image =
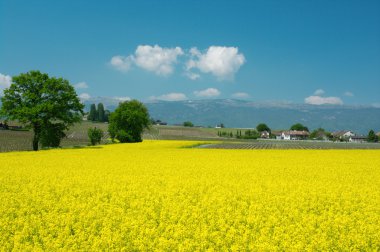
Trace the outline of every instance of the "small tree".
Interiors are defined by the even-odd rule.
[[[367,141],[370,142],[378,142],[379,138],[378,140],[378,137],[373,130],[370,130],[368,134]]]
[[[98,117],[98,121],[101,122],[105,122],[105,114],[104,105],[101,103],[99,103],[97,109]]]
[[[183,124],[183,126],[188,127],[193,127],[194,126],[192,122],[188,121],[185,121]]]
[[[136,100],[121,102],[118,107],[110,116],[109,121],[109,126],[108,130],[112,139],[116,139],[115,138],[121,142],[141,142],[142,140],[141,136],[144,129],[149,127],[150,123],[149,114],[147,109],[144,104]]]
[[[271,131],[271,130],[265,123],[261,123],[257,125],[256,128],[257,131],[260,132],[266,131],[270,133]]]
[[[307,131],[308,133],[309,129],[308,128],[300,123],[299,123],[292,125],[290,129],[291,130],[303,131]]]
[[[104,135],[102,130],[95,127],[93,128],[89,128],[88,131],[88,135],[91,145],[95,145],[100,143],[102,138]]]
[[[62,78],[49,77],[48,75],[39,71],[31,71],[13,77],[11,86],[4,90],[4,95],[1,99],[2,103],[0,114],[4,115],[7,119],[18,120],[27,126],[32,128],[34,133],[32,144],[33,150],[38,150],[40,141],[43,139],[43,145],[56,145],[57,141],[63,138],[65,130],[76,122],[81,121],[84,106],[80,101],[72,85],[66,80]]]

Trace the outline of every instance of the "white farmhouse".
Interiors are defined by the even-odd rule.
[[[289,130],[291,131],[283,131],[281,134],[281,139],[286,140],[301,140],[305,139],[309,136],[309,132],[305,131]]]
[[[343,130],[345,131],[337,131],[332,133],[332,136],[335,138],[343,140],[349,140],[351,136],[352,137],[356,136],[357,135],[353,132],[348,130]]]

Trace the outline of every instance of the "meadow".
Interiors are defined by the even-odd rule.
[[[85,251],[104,250],[134,251],[138,250],[193,251],[240,251],[244,250],[269,251],[305,251],[348,250],[375,251],[380,249],[380,150],[235,150],[190,148],[200,142],[184,141],[144,141],[143,143],[106,145],[79,149],[61,149],[36,152],[18,152],[0,153],[0,250],[26,251],[31,250],[81,250]]]

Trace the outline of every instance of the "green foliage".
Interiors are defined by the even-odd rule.
[[[109,121],[109,128],[108,130],[112,139],[116,139],[115,138],[121,142],[141,142],[142,140],[141,136],[144,129],[149,127],[150,123],[149,114],[147,109],[144,104],[136,100],[121,102],[118,107],[110,116]]]
[[[104,115],[104,122],[109,122],[110,111],[109,110],[105,110]]]
[[[258,131],[254,130],[247,130],[244,132],[244,136],[242,136],[242,138],[247,139],[256,139],[260,137],[260,133]]]
[[[319,128],[315,130],[310,133],[309,138],[311,139],[318,140],[322,140],[329,139],[331,135],[330,133],[325,131],[325,129],[321,128]]]
[[[290,129],[290,130],[305,131],[309,132],[309,129],[305,126],[300,123],[298,123],[293,125],[292,125]]]
[[[271,130],[265,123],[261,123],[257,125],[256,128],[257,131],[260,132],[266,131],[270,133],[271,131]]]
[[[135,142],[131,135],[127,132],[124,130],[119,130],[117,133],[117,139],[122,143]]]
[[[101,103],[99,103],[97,109],[98,117],[98,121],[101,122],[105,122],[105,114],[104,105]]]
[[[96,109],[96,105],[95,104],[91,104],[90,111],[87,119],[90,121],[97,121],[98,117],[98,113]]]
[[[49,77],[48,75],[39,71],[31,71],[13,77],[11,86],[4,90],[4,96],[1,98],[2,106],[0,114],[5,115],[7,119],[19,121],[27,126],[32,128],[34,132],[33,143],[33,149],[38,150],[39,144],[41,139],[41,135],[44,136],[44,144],[51,144],[55,145],[56,141],[47,140],[57,137],[63,138],[62,131],[54,134],[56,136],[46,137],[46,134],[50,134],[57,129],[66,129],[74,123],[80,121],[84,106],[80,101],[72,85],[66,80],[62,78]]]
[[[370,142],[377,142],[379,141],[379,137],[377,136],[373,130],[370,130],[368,134],[367,141]]]
[[[62,137],[63,139],[66,135],[64,131],[65,131],[65,126],[60,123],[53,123],[47,122],[44,126],[41,131],[40,138],[40,142],[42,146],[42,147],[46,148],[47,147],[59,147]]]
[[[104,135],[102,130],[98,128],[94,127],[95,128],[89,128],[88,131],[88,135],[91,145],[95,145],[100,143],[102,138]]]
[[[110,113],[110,111],[104,109],[104,105],[101,103],[99,103],[96,108],[96,104],[91,104],[90,109],[90,111],[87,118],[88,121],[91,121],[96,122],[94,121],[103,122],[108,122]]]
[[[183,126],[188,127],[193,127],[194,126],[192,122],[188,121],[185,121],[183,124]]]

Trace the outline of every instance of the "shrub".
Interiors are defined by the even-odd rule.
[[[102,130],[95,127],[93,128],[89,128],[88,131],[88,136],[91,143],[91,145],[95,145],[100,143],[103,136],[104,135]]]

